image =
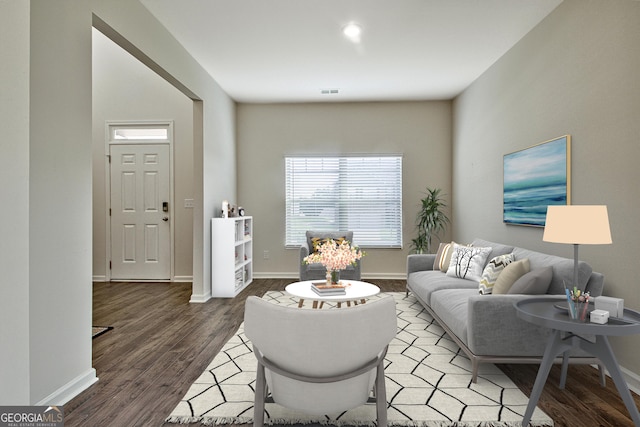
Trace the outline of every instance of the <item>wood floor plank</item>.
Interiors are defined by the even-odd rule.
[[[245,299],[250,295],[261,296],[269,290],[282,290],[292,280],[278,279],[260,279],[255,281],[235,299],[214,299],[202,304],[190,304],[191,283],[93,283],[93,317],[95,325],[110,326],[115,328],[93,340],[93,364],[100,381],[65,405],[65,427],[84,426],[176,426],[163,422],[192,384],[243,321]],[[570,366],[566,390],[557,389],[560,368],[554,365],[538,405],[554,419],[556,427],[581,426],[634,426],[610,378],[605,388],[600,387],[597,370],[587,366]],[[537,365],[498,365],[526,395],[530,394],[537,372]],[[405,291],[405,280],[370,280],[386,291]],[[640,407],[640,397],[634,394],[635,403]]]

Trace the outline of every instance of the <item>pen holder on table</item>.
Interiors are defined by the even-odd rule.
[[[570,311],[572,319],[578,321],[583,322],[587,322],[589,319],[589,305],[588,301],[570,301],[574,306],[574,312]]]
[[[589,292],[582,292],[575,287],[571,290],[568,288],[566,283],[564,283],[568,306],[568,311],[572,320],[583,322],[587,322],[589,317],[589,302],[590,296]]]

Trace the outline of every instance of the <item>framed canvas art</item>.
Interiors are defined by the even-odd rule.
[[[503,162],[503,222],[508,224],[544,227],[548,205],[567,205],[571,203],[570,196],[570,155],[571,139],[569,134],[533,146],[525,149],[504,155]]]

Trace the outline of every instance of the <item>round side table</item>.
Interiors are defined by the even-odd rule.
[[[558,355],[563,354],[561,386],[565,383],[568,358],[568,351],[575,348],[579,348],[597,357],[606,367],[636,426],[640,426],[640,415],[608,341],[608,336],[626,336],[640,333],[640,312],[628,309],[624,309],[624,318],[610,318],[608,324],[599,324],[575,320],[571,319],[566,308],[567,301],[565,297],[542,297],[523,300],[514,303],[518,317],[531,323],[552,329],[552,333],[547,344],[538,372],[528,405],[522,421],[522,426],[528,426],[532,414],[536,406],[554,360]],[[580,335],[588,335],[595,336],[595,343],[583,338]]]

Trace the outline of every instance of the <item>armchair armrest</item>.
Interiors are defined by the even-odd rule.
[[[313,278],[310,271],[310,265],[304,264],[304,258],[309,255],[309,248],[306,242],[301,245],[299,251],[299,280],[302,281],[310,280]]]
[[[419,271],[432,270],[434,263],[436,255],[434,254],[410,254],[407,258],[407,276],[412,273]]]
[[[354,271],[353,276],[355,279],[353,280],[360,280],[361,276],[361,263],[362,259],[358,260],[357,260],[355,264],[353,265]]]
[[[306,241],[300,245],[299,256],[300,265],[304,264],[303,263],[304,258],[309,255],[309,248],[307,243]]]

